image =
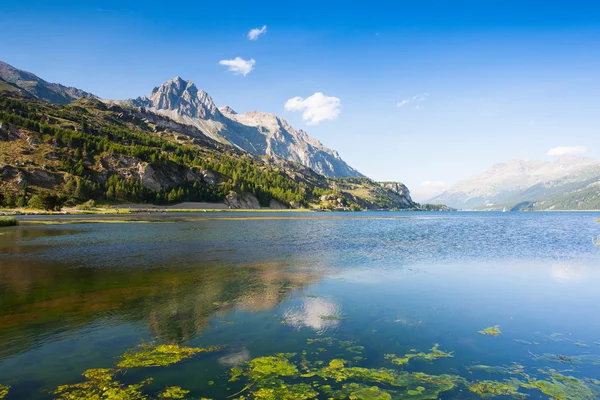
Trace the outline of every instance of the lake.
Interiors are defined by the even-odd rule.
[[[405,399],[551,398],[598,399],[600,367],[600,250],[591,240],[600,234],[599,213],[478,213],[365,212],[361,213],[212,213],[139,217],[132,221],[82,224],[78,219],[62,219],[60,225],[34,225],[0,229],[0,385],[11,386],[6,399],[88,398],[89,393],[128,393],[115,398],[197,398],[294,399],[298,398]]]

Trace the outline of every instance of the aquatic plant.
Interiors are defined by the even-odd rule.
[[[1,399],[5,398],[8,394],[10,389],[10,387],[5,385],[0,384],[0,399]]]
[[[372,386],[374,387],[369,387],[361,389],[351,393],[348,397],[351,400],[391,400],[392,396],[387,392],[383,390],[376,386]]]
[[[557,400],[590,400],[597,399],[598,393],[593,391],[583,380],[570,376],[563,375],[556,372],[550,372],[550,380],[541,380],[531,379],[526,383],[522,383],[521,386],[528,389],[537,389],[551,398]]]
[[[89,369],[82,374],[86,379],[86,381],[79,383],[59,386],[54,392],[57,400],[74,400],[78,399],[97,400],[142,400],[147,398],[142,394],[141,388],[152,381],[151,377],[137,384],[129,385],[124,385],[113,379],[118,371],[111,369]]]
[[[298,384],[292,384],[288,385],[282,384],[280,386],[272,388],[261,388],[252,394],[254,399],[267,400],[301,400],[317,398],[319,393],[313,389],[310,385],[303,383]]]
[[[467,370],[472,371],[480,371],[488,374],[507,375],[516,375],[524,373],[524,366],[517,363],[513,363],[509,366],[498,366],[476,365],[466,367]]]
[[[285,353],[264,357],[259,357],[249,361],[243,369],[235,368],[231,370],[230,381],[236,381],[243,378],[248,381],[242,390],[230,397],[241,395],[240,399],[309,399],[324,395],[328,398],[335,399],[388,399],[406,396],[416,400],[435,399],[440,393],[451,390],[460,384],[464,384],[464,379],[458,376],[448,375],[433,376],[422,373],[412,373],[383,368],[368,368],[353,366],[350,361],[338,358],[332,359],[325,363],[321,360],[309,361],[307,350],[299,354]],[[441,355],[448,356],[449,354],[440,351],[436,345],[430,353],[414,354],[420,357],[435,358]],[[362,346],[348,346],[347,350],[362,350]],[[305,382],[312,378],[312,386]],[[346,346],[353,343],[342,343]]]
[[[213,352],[222,349],[218,346],[203,348],[183,347],[176,344],[163,344],[155,346],[147,344],[142,344],[136,349],[129,351],[122,356],[118,366],[120,368],[152,367],[163,366],[167,366],[181,361],[202,352]]]
[[[159,399],[184,399],[186,395],[191,391],[180,388],[182,387],[177,386],[167,387],[163,392],[161,392],[158,396]]]
[[[417,353],[413,352],[406,354],[402,357],[398,357],[394,354],[388,354],[384,355],[384,358],[389,360],[393,363],[400,366],[405,365],[412,359],[422,359],[428,361],[433,361],[439,358],[453,358],[453,352],[446,352],[439,350],[439,344],[436,344],[431,348],[429,353],[422,353],[424,352]]]
[[[350,318],[337,315],[324,315],[320,316],[321,319],[327,321],[338,321],[347,320]]]
[[[600,366],[600,355],[589,354],[585,354],[576,356],[571,356],[549,353],[545,353],[541,355],[534,355],[533,359],[536,361],[548,363],[549,362],[568,364],[581,365],[587,365]]]
[[[482,381],[479,381],[473,384],[469,385],[468,390],[484,398],[492,398],[498,396],[506,396],[515,399],[522,399],[527,397],[527,395],[523,393],[519,393],[518,391],[521,385],[521,382],[517,380],[508,380],[501,382],[499,381],[486,380]]]
[[[525,340],[515,339],[512,340],[515,342],[521,344],[527,345],[531,345],[534,343]]]
[[[497,336],[501,334],[502,333],[500,329],[499,325],[494,325],[496,326],[486,328],[486,329],[477,332],[481,335],[486,335]]]
[[[0,216],[0,227],[4,227],[15,226],[19,223],[15,217],[12,217]]]
[[[295,376],[298,374],[298,370],[296,366],[290,363],[289,359],[295,355],[295,353],[280,353],[273,356],[255,358],[248,363],[249,368],[247,376],[252,380],[256,381],[281,377],[286,377]]]

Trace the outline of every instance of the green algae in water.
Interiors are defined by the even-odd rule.
[[[313,399],[318,397],[319,393],[313,389],[310,385],[302,383],[294,384],[289,385],[281,384],[280,386],[273,388],[262,388],[251,394],[253,399],[270,400],[298,400]],[[240,399],[244,399],[244,397],[240,397]]]
[[[514,342],[525,345],[531,345],[534,343],[525,340],[515,339],[513,339]]]
[[[482,381],[479,381],[473,384],[469,385],[468,390],[483,398],[492,398],[498,396],[504,396],[516,399],[523,399],[527,397],[527,395],[518,391],[522,383],[517,380],[508,380],[501,382],[499,381],[486,380]]]
[[[231,380],[245,379],[248,383],[242,390],[230,397],[240,396],[239,399],[310,399],[325,395],[329,399],[388,399],[408,396],[415,400],[436,399],[440,393],[451,390],[460,385],[465,385],[464,378],[452,375],[429,375],[417,372],[412,373],[383,368],[368,368],[353,366],[350,361],[338,358],[330,360],[324,365],[323,360],[317,360],[310,362],[307,358],[308,353],[304,350],[299,356],[294,353],[283,353],[265,357],[259,357],[247,362],[244,369],[231,369]],[[312,380],[312,385],[306,384],[307,380]],[[438,355],[437,351],[430,353]],[[428,356],[423,352],[421,356]]]
[[[539,362],[550,363],[559,363],[563,364],[584,365],[600,366],[600,355],[589,354],[585,354],[576,356],[571,356],[549,353],[545,353],[541,355],[537,355],[532,359]]]
[[[536,389],[547,395],[551,398],[557,400],[592,400],[597,399],[598,393],[593,391],[583,380],[570,376],[563,375],[556,372],[550,372],[550,380],[537,380],[533,379],[521,385],[523,387],[529,389]]]
[[[182,387],[177,386],[167,387],[163,392],[161,392],[158,396],[159,399],[184,399],[186,395],[191,391],[180,388]]]
[[[10,387],[5,385],[0,384],[0,399],[1,399],[5,398],[8,394],[10,389]]]
[[[118,363],[118,367],[123,368],[151,367],[166,366],[176,363],[202,352],[213,352],[222,349],[218,346],[203,348],[183,347],[176,344],[163,344],[156,346],[146,344],[142,344],[136,349],[128,352],[123,355],[120,362]]]
[[[94,400],[98,399],[115,400],[140,400],[148,398],[141,391],[142,387],[150,383],[153,379],[147,379],[137,384],[129,385],[124,385],[113,379],[118,371],[112,369],[89,369],[82,374],[87,380],[81,383],[59,386],[54,392],[57,400],[68,400],[83,399]]]
[[[288,360],[296,354],[294,353],[281,353],[274,356],[261,357],[253,359],[249,363],[248,377],[253,381],[266,380],[281,377],[290,377],[298,375],[298,368]]]
[[[411,350],[411,353],[406,354],[402,357],[398,357],[394,354],[386,354],[384,357],[389,360],[393,363],[400,366],[405,365],[412,359],[420,359],[428,361],[433,361],[439,358],[453,358],[453,352],[446,352],[439,350],[439,344],[436,344],[431,348],[429,353],[415,353],[416,350]]]
[[[391,400],[392,396],[387,392],[383,390],[376,386],[364,388],[354,392],[350,394],[349,399],[352,400]]]
[[[512,365],[508,366],[497,366],[477,365],[466,367],[467,370],[472,371],[479,371],[484,373],[500,375],[518,375],[523,373],[525,367],[517,363],[513,363]]]
[[[496,326],[486,328],[486,329],[477,332],[481,335],[484,335],[497,336],[501,334],[502,333],[500,329],[499,325],[494,325]]]

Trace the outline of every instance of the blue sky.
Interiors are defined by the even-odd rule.
[[[218,105],[228,105],[240,112],[256,110],[274,112],[336,150],[350,164],[373,179],[404,181],[419,201],[458,180],[487,169],[491,164],[515,158],[552,159],[547,150],[560,146],[585,146],[587,156],[600,158],[600,3],[589,1],[407,1],[354,3],[333,1],[274,2],[46,1],[1,1],[0,60],[32,72],[49,81],[79,87],[105,98],[123,99],[148,94],[152,88],[177,75],[192,81],[210,94]],[[285,108],[286,101],[297,96],[306,99],[318,92],[339,99],[338,115],[311,125],[297,108]],[[256,60],[247,76],[231,74],[219,60]],[[267,30],[255,40],[248,40],[248,31],[267,25]]]

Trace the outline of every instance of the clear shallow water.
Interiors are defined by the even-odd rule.
[[[52,398],[51,392],[57,385],[82,381],[81,373],[90,368],[112,368],[124,352],[143,342],[176,343],[187,346],[223,345],[222,351],[204,354],[165,368],[131,369],[121,380],[129,384],[151,376],[155,380],[144,390],[152,396],[169,384],[191,389],[190,397],[226,398],[242,389],[245,383],[229,382],[229,369],[252,358],[306,350],[313,361],[345,358],[355,366],[462,376],[469,385],[478,380],[511,378],[468,369],[475,365],[503,366],[518,362],[532,376],[545,379],[537,370],[551,368],[579,378],[600,378],[600,249],[593,246],[591,238],[600,234],[599,213],[469,213],[237,214],[185,215],[179,222],[26,226],[0,230],[0,383],[12,386],[7,399]],[[416,359],[401,367],[384,358],[385,354],[405,355],[412,349],[427,352],[435,343],[455,357],[426,361]],[[441,398],[479,398],[462,385],[440,394]],[[479,330],[499,324],[503,334],[497,337],[478,335]],[[365,348],[359,354],[347,351],[338,341],[350,341]],[[520,389],[531,398],[549,398],[538,390]]]

